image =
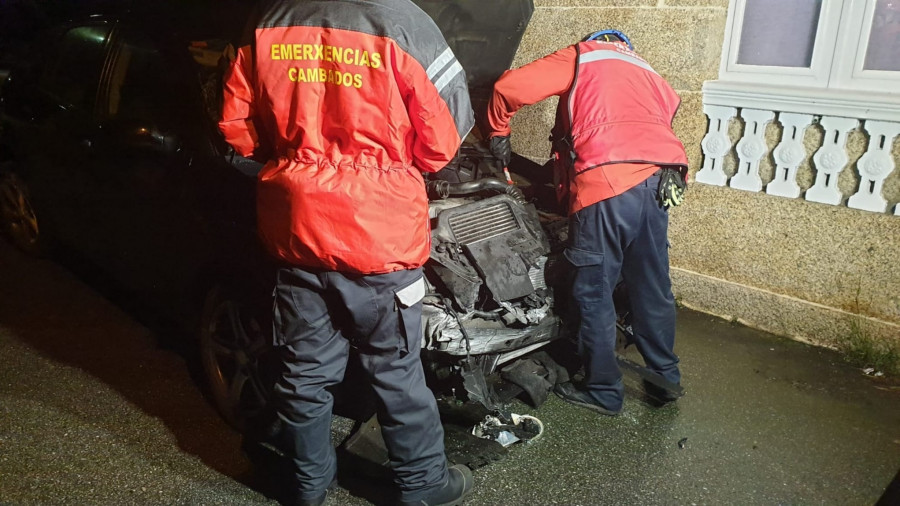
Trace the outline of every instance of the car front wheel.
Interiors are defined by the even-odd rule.
[[[229,290],[219,287],[210,291],[205,302],[201,322],[199,350],[208,386],[217,408],[225,420],[236,429],[242,430],[248,417],[259,411],[265,403],[269,389],[266,385],[264,364],[270,355],[271,348],[258,316],[254,314],[251,305],[243,302]]]
[[[10,239],[14,246],[27,253],[35,255],[41,253],[41,230],[24,182],[13,173],[1,173],[0,178],[0,226],[2,230]]]

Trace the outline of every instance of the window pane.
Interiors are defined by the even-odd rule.
[[[173,73],[167,69],[159,52],[144,40],[136,41],[132,39],[123,43],[111,74],[109,90],[108,116],[139,120],[157,119],[166,113],[166,108],[170,101],[165,99],[172,91],[172,85],[165,79]]]
[[[900,71],[900,0],[878,0],[876,6],[872,24],[872,28],[867,47],[864,70]]]
[[[810,67],[816,36],[822,0],[746,0],[740,45],[738,55],[738,63],[748,65],[792,67]]]
[[[42,87],[66,105],[86,108],[90,107],[96,94],[100,71],[105,57],[106,43],[109,30],[106,26],[83,26],[68,31],[61,40],[58,52],[53,62],[48,68],[42,79]]]

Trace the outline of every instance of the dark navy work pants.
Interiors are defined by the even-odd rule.
[[[273,316],[275,347],[281,358],[282,370],[274,389],[275,427],[268,427],[268,442],[293,463],[294,483],[286,485],[300,490],[296,498],[307,499],[320,495],[335,477],[336,459],[330,433],[333,397],[326,388],[342,382],[352,341],[358,348],[362,367],[377,396],[377,414],[402,500],[417,500],[446,481],[448,472],[443,442],[443,433],[434,396],[426,384],[420,359],[421,331],[421,296],[425,294],[421,269],[399,271],[381,275],[351,276],[336,272],[311,272],[298,268],[283,268],[278,271]]]
[[[585,386],[595,399],[611,410],[619,410],[623,404],[624,388],[615,353],[616,339],[616,313],[613,301],[613,290],[621,275],[627,288],[633,319],[632,324],[637,347],[645,361],[647,368],[673,383],[680,383],[679,361],[673,350],[675,334],[675,307],[669,274],[667,233],[668,215],[656,196],[660,176],[654,175],[644,182],[622,194],[583,208],[570,217],[570,244],[564,255],[574,267],[573,295],[580,321],[577,334],[579,353],[585,365]]]

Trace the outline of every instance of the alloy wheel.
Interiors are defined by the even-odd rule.
[[[260,365],[265,355],[270,349],[259,322],[244,305],[232,298],[223,296],[220,290],[210,293],[204,313],[200,338],[200,352],[209,387],[218,409],[227,422],[235,428],[241,431],[247,418],[263,406],[267,397]]]
[[[0,225],[16,247],[26,252],[34,254],[39,251],[40,229],[37,218],[33,209],[23,182],[13,174],[0,175]]]

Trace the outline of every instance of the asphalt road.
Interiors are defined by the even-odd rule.
[[[535,415],[547,428],[540,440],[510,448],[508,457],[475,471],[476,488],[467,505],[531,504],[874,504],[900,467],[900,387],[864,376],[833,352],[792,342],[684,309],[679,314],[678,342],[688,394],[677,405],[654,409],[642,401],[639,391],[630,386],[623,416],[604,418],[552,398],[537,410],[516,401],[511,410]],[[0,502],[7,504],[273,504],[247,485],[248,465],[238,449],[239,437],[219,418],[199,387],[189,363],[177,352],[160,344],[164,339],[55,262],[25,258],[0,240]],[[331,504],[383,504],[385,487],[367,487],[343,481]],[[335,442],[346,436],[351,422],[338,418],[333,432]]]

